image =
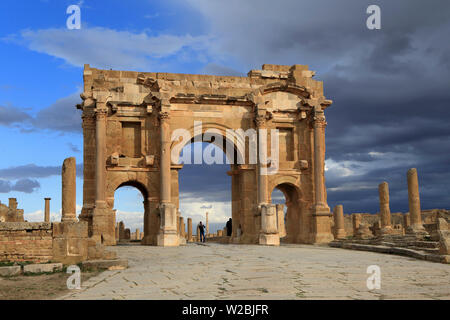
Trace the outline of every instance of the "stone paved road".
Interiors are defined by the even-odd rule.
[[[121,271],[106,271],[82,284],[82,289],[66,295],[62,299],[450,299],[450,265],[435,263],[398,256],[317,246],[297,245],[284,245],[280,247],[270,247],[251,245],[225,245],[209,243],[205,245],[195,244],[180,247],[168,248],[134,245],[112,247],[120,257],[129,259],[129,268]],[[369,265],[378,265],[381,269],[381,290],[368,291],[366,284],[367,277],[366,270]]]

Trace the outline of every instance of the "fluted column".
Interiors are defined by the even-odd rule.
[[[96,195],[95,204],[96,208],[105,208],[106,206],[105,181],[106,179],[106,166],[105,168],[106,160],[105,156],[106,150],[106,120],[107,110],[103,109],[97,109],[96,112],[96,173],[95,171],[96,185],[95,193]]]
[[[170,203],[171,199],[171,174],[170,143],[170,133],[169,114],[166,112],[160,112],[160,151],[160,184],[161,188],[160,193],[160,203]]]
[[[265,137],[261,137],[261,130],[267,130],[265,121],[264,116],[257,116],[255,120],[256,125],[258,134],[258,162],[257,160],[258,168],[258,202],[261,206],[261,204],[266,204],[268,200],[267,197],[267,171],[264,175],[264,170],[267,166],[267,164],[261,162],[261,153],[265,154],[265,158],[267,158],[268,151],[267,144],[267,140],[265,141],[262,139],[267,139],[267,134]]]
[[[324,130],[327,124],[325,120],[324,114],[320,107],[314,107],[313,123],[314,139],[314,167],[315,199],[315,205],[316,211],[329,211],[328,207],[325,200],[325,194],[324,171],[324,156],[325,152],[324,139]]]

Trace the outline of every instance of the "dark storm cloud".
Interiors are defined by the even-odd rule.
[[[33,179],[21,179],[12,184],[12,182],[5,180],[0,180],[0,193],[8,193],[13,191],[17,191],[27,193],[31,193],[40,188],[40,183],[37,181]]]
[[[62,166],[40,166],[33,164],[25,165],[0,169],[0,179],[13,179],[40,178],[44,178],[61,174]],[[77,177],[82,177],[83,169],[83,164],[76,165]]]
[[[78,93],[76,93],[58,100],[51,105],[39,111],[35,117],[20,109],[12,106],[7,107],[3,106],[0,106],[0,126],[10,126],[14,125],[21,128],[23,132],[32,132],[38,130],[47,130],[63,132],[72,132],[81,133],[81,111],[76,109],[76,105],[80,103],[81,99]]]
[[[3,126],[10,126],[14,124],[19,124],[24,123],[31,119],[31,116],[27,113],[17,108],[10,106],[0,106],[0,125]]]
[[[81,111],[77,110],[75,106],[81,102],[81,99],[78,92],[67,97],[58,100],[53,104],[39,112],[33,122],[34,126],[38,129],[51,130],[63,132],[81,132]]]
[[[259,68],[262,63],[305,64],[318,71],[316,78],[324,81],[325,95],[335,102],[327,111],[327,163],[335,164],[326,172],[329,205],[343,203],[346,211],[378,212],[378,184],[385,179],[390,185],[392,211],[408,211],[406,176],[407,169],[415,166],[418,170],[422,204],[423,208],[450,207],[450,156],[450,43],[447,38],[450,33],[450,2],[444,0],[426,1],[412,0],[393,1],[335,0],[279,1],[260,0],[216,2],[205,0],[190,0],[191,4],[199,10],[209,22],[213,32],[221,36],[213,48],[219,53],[227,53],[251,68]],[[366,25],[366,7],[375,3],[381,7],[381,30],[367,30]]]

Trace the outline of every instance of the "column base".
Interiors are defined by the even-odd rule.
[[[386,235],[393,234],[394,232],[393,228],[391,227],[393,226],[387,226],[380,229],[380,234],[382,235]]]
[[[334,240],[334,237],[331,231],[331,224],[332,214],[330,213],[330,209],[326,206],[314,206],[315,210],[312,215],[313,230],[312,239],[312,243],[319,244],[324,243],[328,243]]]
[[[95,207],[93,211],[92,216],[92,237],[96,242],[107,246],[110,245],[116,245],[115,230],[115,214],[114,210],[107,208],[99,208]]]
[[[157,235],[157,246],[169,247],[174,246],[179,246],[179,238],[177,234],[167,234],[162,233]]]
[[[335,238],[336,239],[345,239],[347,235],[346,234],[345,230],[343,229],[339,229],[336,231]]]
[[[280,239],[278,234],[260,234],[259,239],[259,243],[260,245],[279,246],[280,244]]]
[[[413,235],[419,238],[422,238],[426,236],[429,236],[428,232],[425,229],[422,224],[413,224],[406,228],[406,234]]]

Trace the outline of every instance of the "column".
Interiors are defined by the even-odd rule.
[[[50,202],[51,198],[44,198],[45,202],[45,208],[44,221],[48,223],[49,221],[50,223]]]
[[[333,210],[334,220],[335,238],[338,239],[345,239],[346,237],[345,226],[344,219],[343,206],[341,205],[336,205]]]
[[[159,209],[161,221],[160,228],[157,238],[157,246],[178,246],[179,242],[177,226],[177,209],[175,204],[171,203],[171,174],[170,135],[169,112],[165,111],[159,112],[160,125],[160,200]],[[170,107],[167,101],[162,101],[161,109],[169,109]]]
[[[170,168],[171,164],[170,153],[170,135],[169,114],[166,112],[161,112],[159,116],[160,116],[160,167],[160,184],[161,188],[160,193],[160,203],[170,203],[171,199],[171,177]]]
[[[74,157],[72,157],[64,160],[62,168],[62,215],[61,222],[77,222],[76,215],[76,161]]]
[[[265,161],[267,157],[268,151],[267,141],[263,141],[269,137],[266,133],[265,137],[261,137],[261,130],[267,130],[265,121],[264,116],[257,116],[255,120],[256,125],[257,129],[258,139],[257,144],[258,142],[258,163],[257,161],[258,167],[258,201],[259,205],[263,204],[267,204],[267,174],[263,174],[264,169],[267,165],[266,163],[262,163],[261,160]],[[265,154],[264,155],[263,159],[261,159],[261,154]]]
[[[382,182],[379,186],[379,192],[380,214],[381,228],[380,232],[383,234],[390,233],[392,232],[391,219],[391,214],[389,204],[389,192],[388,183],[386,182]]]
[[[192,218],[188,218],[187,220],[188,226],[187,241],[192,241]]]
[[[410,168],[407,173],[408,193],[409,207],[410,219],[409,233],[424,233],[425,231],[422,222],[420,203],[420,199],[418,179],[417,170],[416,168]]]
[[[140,233],[140,229],[136,229],[136,234],[135,232],[136,238],[136,240],[140,240],[141,238]]]
[[[324,130],[326,126],[326,123],[324,114],[320,107],[314,107],[313,127],[314,133],[314,172],[315,194],[315,205],[316,211],[330,211],[326,203],[324,191],[325,191],[324,178],[324,155],[325,151],[324,146]]]
[[[325,195],[324,170],[325,144],[325,130],[326,124],[325,117],[320,105],[316,105],[313,107],[312,120],[314,143],[313,149],[314,159],[314,166],[313,170],[314,176],[314,182],[315,200],[312,214],[313,232],[312,239],[314,243],[326,243],[333,240],[333,236],[331,232],[331,215],[330,210],[326,202]]]
[[[106,121],[107,109],[98,109],[96,112],[96,170],[95,172],[96,184],[95,195],[96,193],[95,206],[97,208],[105,208],[106,206],[105,184],[106,178],[106,160],[105,156],[106,150]]]
[[[208,212],[206,212],[206,237],[209,233],[209,223],[208,216]]]

